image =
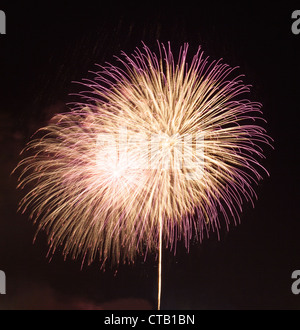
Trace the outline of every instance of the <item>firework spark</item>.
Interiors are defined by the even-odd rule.
[[[266,172],[259,162],[263,155],[262,144],[270,144],[270,139],[259,123],[261,116],[261,104],[244,98],[244,94],[249,92],[250,86],[244,84],[241,76],[235,76],[235,69],[219,61],[210,62],[199,48],[189,66],[187,62],[187,43],[181,48],[176,62],[169,46],[159,45],[157,55],[144,45],[142,49],[137,48],[131,56],[124,53],[118,59],[118,66],[110,64],[100,66],[93,79],[84,81],[85,91],[81,93],[82,100],[71,107],[70,112],[56,115],[47,126],[41,129],[24,150],[30,154],[17,165],[22,169],[19,187],[30,186],[29,191],[20,203],[20,210],[31,209],[31,216],[38,224],[38,232],[45,229],[49,236],[50,253],[54,252],[58,246],[62,246],[64,256],[80,257],[90,263],[96,258],[113,263],[133,261],[137,254],[157,250],[162,241],[171,249],[175,250],[177,240],[184,239],[187,248],[192,237],[197,237],[201,241],[205,232],[218,231],[222,220],[228,228],[230,222],[238,223],[244,201],[253,202],[256,197],[253,187],[262,177],[262,172]]]

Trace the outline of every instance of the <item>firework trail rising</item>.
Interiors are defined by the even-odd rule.
[[[26,155],[16,167],[21,169],[19,187],[30,186],[29,190],[20,203],[20,209],[24,212],[30,208],[30,215],[38,225],[38,232],[43,229],[49,234],[49,254],[53,254],[57,247],[62,246],[63,254],[82,259],[90,263],[96,258],[113,263],[133,261],[137,254],[157,250],[162,241],[166,246],[175,251],[177,240],[184,239],[187,248],[192,237],[197,237],[200,242],[206,232],[219,230],[222,222],[228,227],[231,222],[238,224],[243,202],[253,202],[256,197],[253,187],[262,177],[262,173],[266,172],[259,162],[263,155],[262,146],[271,142],[264,129],[258,124],[261,119],[261,104],[250,101],[243,96],[249,92],[249,86],[244,84],[241,76],[235,75],[235,69],[219,61],[209,61],[199,48],[189,66],[187,62],[188,45],[184,43],[175,62],[169,45],[159,44],[157,55],[144,45],[142,49],[137,48],[131,56],[124,53],[117,59],[118,66],[110,64],[100,66],[93,79],[82,82],[85,89],[81,94],[81,101],[71,106],[70,112],[56,115],[47,126],[39,130],[25,148]]]

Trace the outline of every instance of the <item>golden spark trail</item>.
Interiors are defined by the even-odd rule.
[[[162,219],[160,216],[159,221],[159,250],[158,269],[158,310],[160,310],[161,302],[161,289],[162,283],[161,285],[162,279],[162,229],[163,231],[162,223]]]

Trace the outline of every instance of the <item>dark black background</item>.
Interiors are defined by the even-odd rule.
[[[62,258],[58,252],[50,262],[46,257],[47,249],[46,238],[41,234],[33,246],[32,242],[35,228],[26,215],[16,214],[20,192],[15,189],[16,177],[9,174],[20,159],[18,154],[35,130],[45,124],[55,112],[65,111],[65,103],[73,100],[69,94],[77,91],[77,86],[71,81],[79,81],[95,68],[94,64],[113,60],[113,55],[119,55],[121,50],[130,53],[143,41],[155,50],[157,39],[162,42],[170,41],[174,52],[185,42],[190,43],[190,55],[201,45],[206,54],[213,59],[223,58],[230,66],[240,66],[240,73],[245,73],[245,82],[253,85],[251,99],[262,102],[268,132],[274,139],[275,150],[266,149],[267,158],[264,163],[271,175],[262,182],[257,189],[259,197],[254,209],[246,204],[240,225],[221,233],[221,241],[213,234],[200,245],[194,244],[188,254],[180,244],[176,256],[164,249],[162,309],[300,309],[300,297],[291,293],[291,273],[300,267],[300,222],[298,210],[299,196],[298,152],[300,69],[300,36],[291,32],[291,13],[300,7],[292,3],[238,2],[225,4],[209,1],[161,3],[148,2],[106,2],[100,1],[66,1],[55,4],[51,1],[23,2],[19,1],[1,2],[0,9],[5,11],[7,19],[7,35],[0,35],[0,121],[1,132],[0,241],[0,269],[5,271],[7,279],[7,295],[0,295],[0,309],[156,309],[157,269],[155,256],[150,256],[145,263],[139,258],[134,265],[121,266],[116,275],[114,270],[99,271],[99,264],[95,263],[80,270],[81,262]]]

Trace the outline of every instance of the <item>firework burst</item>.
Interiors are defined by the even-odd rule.
[[[161,44],[156,55],[145,45],[129,56],[124,53],[118,59],[118,66],[110,64],[99,67],[92,80],[85,80],[80,102],[72,105],[69,112],[56,115],[45,128],[40,129],[25,148],[27,155],[18,165],[21,170],[19,187],[30,186],[29,190],[20,203],[20,208],[23,212],[28,209],[38,225],[38,231],[45,230],[48,234],[51,254],[61,245],[65,256],[80,257],[90,263],[97,257],[103,262],[109,260],[113,263],[133,261],[137,254],[157,250],[162,241],[170,248],[175,250],[177,240],[184,239],[187,248],[192,237],[197,237],[200,242],[204,234],[212,230],[218,232],[222,220],[228,228],[230,222],[237,223],[245,201],[253,203],[256,197],[253,187],[261,178],[265,171],[258,161],[263,157],[262,144],[270,144],[270,139],[259,123],[261,119],[261,104],[250,101],[243,96],[249,92],[249,86],[244,84],[241,76],[235,76],[235,69],[219,61],[209,61],[199,48],[189,66],[187,62],[187,43],[181,48],[176,62],[170,48]]]

